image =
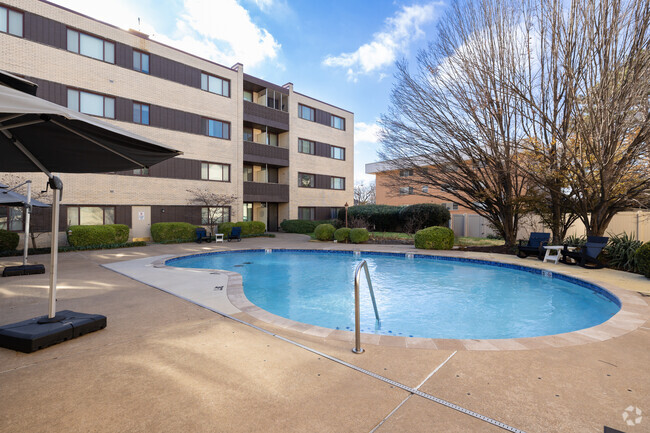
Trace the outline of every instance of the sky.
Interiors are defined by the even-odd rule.
[[[295,0],[104,0],[53,0],[53,2],[124,29],[132,28],[150,35],[152,39],[227,66],[243,63],[245,72],[280,85],[292,82],[296,91],[353,112],[355,116],[355,183],[374,181],[374,175],[365,175],[365,164],[377,161],[379,117],[388,112],[391,90],[395,83],[395,61],[405,59],[414,66],[416,53],[435,38],[437,19],[444,13],[445,3],[438,1],[335,0],[329,1]]]

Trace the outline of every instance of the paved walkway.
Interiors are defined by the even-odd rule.
[[[235,244],[202,244],[156,245],[129,249],[65,253],[60,255],[58,308],[107,315],[107,329],[28,355],[0,348],[0,432],[54,431],[170,431],[225,432],[278,431],[377,432],[411,431],[434,432],[498,431],[502,429],[426,398],[431,395],[526,432],[602,432],[604,426],[631,432],[650,431],[650,374],[650,322],[615,338],[560,348],[547,344],[530,350],[457,350],[453,346],[428,349],[365,344],[366,354],[352,355],[350,342],[301,333],[233,312],[271,333],[262,332],[101,266],[111,263],[232,248],[347,248],[336,244],[312,242],[300,235],[282,235],[275,238],[247,239]],[[44,314],[47,307],[48,274],[0,279],[0,325]],[[628,290],[638,301],[648,301],[636,291],[649,291],[650,283],[641,276],[609,270],[587,271],[577,268],[488,254],[445,252],[454,255],[501,260],[562,271],[603,284],[613,284]],[[644,415],[639,425],[627,426],[622,415],[628,406],[639,407]],[[391,384],[330,359],[335,358],[396,382]],[[408,246],[362,246],[361,250],[410,251]],[[271,335],[293,340],[321,353],[309,351]],[[171,289],[179,285],[163,277],[158,283]],[[0,259],[0,266],[17,263],[17,258]],[[47,264],[49,256],[33,256],[34,261]],[[423,394],[408,392],[404,387],[418,388]],[[222,298],[217,309],[229,307]]]

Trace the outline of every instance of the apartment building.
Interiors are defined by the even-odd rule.
[[[0,68],[39,84],[37,96],[92,116],[183,151],[183,155],[144,170],[97,174],[59,174],[64,184],[60,226],[64,230],[68,225],[121,223],[130,226],[132,238],[148,238],[150,225],[157,222],[183,221],[199,225],[206,222],[207,212],[215,213],[221,221],[263,220],[270,231],[275,231],[283,219],[326,219],[353,199],[354,113],[294,91],[292,83],[277,85],[244,73],[244,65],[224,66],[151,40],[145,34],[132,30],[127,31],[48,2],[36,0],[0,0]],[[228,205],[212,208],[191,203],[193,191],[205,191],[236,196]],[[50,230],[46,211],[33,218],[35,230]],[[46,182],[41,174],[20,174],[21,178],[31,178],[37,187]]]

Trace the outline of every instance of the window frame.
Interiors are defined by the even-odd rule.
[[[72,27],[67,27],[66,32],[66,50],[69,52],[75,53],[80,55],[107,63],[111,64],[115,64],[116,50],[116,44],[115,42],[99,36],[83,31],[77,29]],[[100,59],[96,57],[90,56],[81,52],[81,34],[102,41],[102,58]],[[77,51],[72,51],[68,45],[69,40],[68,36],[70,31],[77,33]],[[106,61],[106,44],[112,44],[113,48],[113,61]]]
[[[298,175],[298,187],[303,188],[315,188],[315,174],[299,172]],[[304,185],[302,181],[303,176],[310,176],[311,180],[310,185]]]
[[[310,121],[315,122],[315,108],[304,105],[299,103],[298,106],[298,117],[302,119]],[[312,115],[308,118],[302,116],[303,112],[303,108],[309,109],[311,114]]]
[[[133,175],[136,176],[149,176],[150,174],[150,169],[146,167],[145,168],[133,169]]]
[[[17,37],[24,38],[25,30],[25,15],[24,11],[5,5],[0,5],[0,8],[7,10],[6,23],[6,31],[0,31],[0,33],[3,33]],[[12,12],[20,14],[22,23],[21,28],[21,34],[19,35],[11,32],[10,25],[10,12]]]
[[[205,123],[202,126],[204,130],[203,135],[214,138],[225,140],[231,140],[231,136],[232,126],[230,122],[212,118],[202,117],[202,123]],[[223,134],[223,124],[228,125],[228,137],[221,137],[214,135],[209,135],[210,127],[210,121],[222,123],[222,136]]]
[[[345,190],[345,179],[344,177],[334,176],[330,176],[330,189],[335,190]],[[340,188],[335,188],[334,183],[335,185],[335,180],[340,180],[341,182],[342,187]]]
[[[222,77],[203,71],[201,71],[201,82],[200,86],[201,90],[214,94],[225,97],[230,98],[231,96],[231,89],[232,85],[230,80],[226,78]],[[221,80],[221,93],[214,91],[210,90],[210,77]],[[223,93],[224,86],[224,82],[227,82],[227,95]],[[203,87],[203,76],[207,77],[205,80],[206,82],[206,88]]]
[[[133,49],[134,60],[135,59],[136,54],[140,56],[140,69],[136,68],[135,64],[135,60],[133,66],[133,70],[149,75],[151,67],[150,69],[151,64],[150,62],[151,58],[149,53],[135,49]],[[142,60],[143,56],[146,56],[148,60],[147,61],[148,67],[146,71],[144,71],[142,67],[143,63]]]
[[[330,158],[333,159],[344,161],[346,160],[346,153],[345,148],[337,146],[331,145],[330,146]],[[337,158],[334,156],[335,150],[340,150],[342,154],[342,158]]]
[[[0,209],[6,209],[6,227],[4,228],[0,227],[1,230],[7,230],[5,231],[15,232],[19,233],[24,231],[24,222],[25,218],[24,211],[24,207],[18,206],[14,206],[0,205]],[[21,216],[17,220],[20,224],[20,228],[14,229],[16,228],[11,228],[11,214],[13,209],[19,210]]]
[[[413,187],[408,186],[410,187],[400,187],[399,192],[400,195],[412,195],[414,194],[414,190]],[[406,192],[404,191],[405,189],[406,191]]]
[[[298,152],[304,154],[315,155],[315,141],[301,138],[299,138],[298,141]],[[311,152],[304,152],[301,145],[301,142],[305,143],[310,143],[310,148]]]
[[[399,177],[412,177],[413,175],[413,169],[403,169],[399,170]]]
[[[67,87],[66,91],[66,95],[67,101],[66,107],[72,110],[77,112],[95,117],[98,117],[116,120],[116,99],[115,97],[99,93],[80,89],[72,87]],[[84,93],[99,96],[103,98],[102,107],[102,111],[103,113],[100,117],[100,115],[84,112],[81,109],[81,94]],[[69,95],[69,91],[73,91],[77,92],[77,104],[78,110],[73,110],[75,109],[69,107],[70,100]],[[113,102],[113,117],[106,116],[106,99],[111,99]]]
[[[133,123],[144,125],[150,125],[150,120],[151,108],[150,104],[147,104],[136,101],[133,101]],[[147,115],[147,122],[145,123],[143,122],[142,109],[143,106],[145,106],[148,108]],[[139,111],[140,115],[139,116],[140,120],[139,122],[135,120],[136,105],[140,106],[139,107]]]
[[[330,113],[331,118],[330,119],[330,125],[332,128],[340,130],[345,131],[345,118],[338,116],[335,115]],[[341,127],[340,128],[335,125],[338,122],[334,121],[337,119],[340,120]]]
[[[107,225],[106,220],[106,209],[113,209],[113,222],[109,224],[115,224],[116,206],[106,205],[67,205],[66,208],[66,219],[67,227],[70,227],[69,220],[69,213],[72,208],[77,208],[77,219],[78,225],[89,225],[87,224],[81,224],[81,208],[98,208],[102,209],[102,219],[103,223],[99,225]]]
[[[301,220],[309,221],[313,221],[315,217],[315,207],[311,207],[299,206],[298,209],[298,219]],[[301,211],[305,211],[303,210],[308,210],[310,214],[308,219],[303,219],[301,213]]]
[[[207,213],[209,214],[211,209],[227,209],[227,220],[219,221],[220,220],[214,221],[214,223],[219,224],[229,222],[231,221],[231,216],[232,214],[231,210],[231,206],[202,206],[201,209],[201,225],[208,225],[211,223],[208,221],[204,220],[204,209],[207,209]],[[223,212],[222,215],[223,217]]]
[[[232,175],[231,170],[231,164],[217,162],[201,161],[201,167],[200,180],[207,181],[229,183],[231,182]],[[222,166],[221,170],[223,174],[224,167],[227,167],[228,180],[224,180],[212,179],[209,178],[210,168],[211,165],[218,165]],[[205,163],[208,167],[207,168],[208,178],[203,178],[203,168]]]

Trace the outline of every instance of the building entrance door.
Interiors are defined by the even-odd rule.
[[[274,232],[278,231],[278,203],[268,203],[268,222],[267,231]]]
[[[132,228],[131,233],[134,241],[147,241],[151,240],[151,235],[150,231],[151,223],[151,206],[132,206]]]

